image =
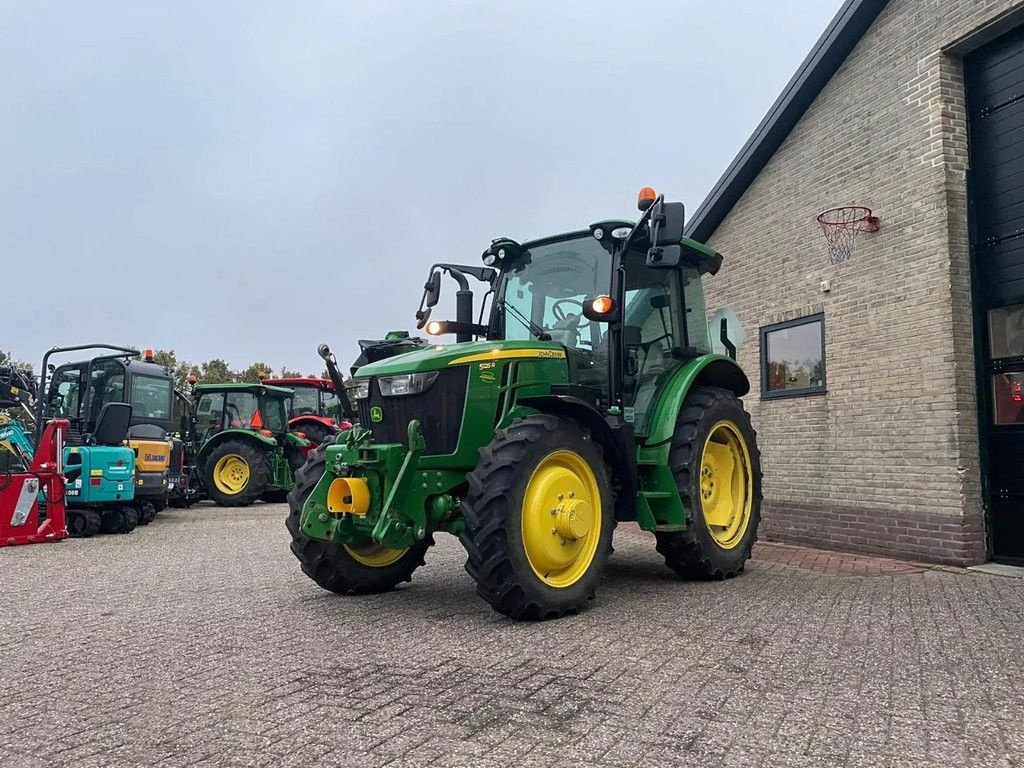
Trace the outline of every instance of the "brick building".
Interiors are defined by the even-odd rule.
[[[729,318],[740,362],[753,376],[747,402],[760,436],[765,472],[762,538],[953,563],[974,563],[990,559],[1024,563],[1024,165],[1024,2],[1013,0],[848,0],[743,149],[690,221],[687,232],[725,254],[725,269],[707,283],[709,314]],[[834,262],[816,215],[829,207],[868,206],[880,219],[880,230],[855,234],[849,260]]]

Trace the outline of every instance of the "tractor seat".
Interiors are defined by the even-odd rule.
[[[557,342],[567,347],[576,347],[579,337],[579,326],[581,319],[580,315],[574,314],[569,314],[564,318],[556,322],[552,328],[547,331],[553,341]]]

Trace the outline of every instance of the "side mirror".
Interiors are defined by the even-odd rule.
[[[425,307],[430,308],[436,306],[440,297],[442,276],[440,271],[434,271],[424,287],[425,291]]]
[[[670,203],[659,201],[654,206],[651,217],[651,247],[648,252],[646,263],[649,268],[676,268],[682,261],[683,250],[680,244],[684,232],[685,220],[685,207],[683,203],[676,202]]]
[[[678,244],[683,237],[685,221],[685,205],[680,202],[661,202],[655,206],[651,219],[652,235],[652,246],[657,247]]]

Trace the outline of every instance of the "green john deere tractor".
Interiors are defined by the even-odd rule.
[[[283,501],[293,482],[293,470],[303,464],[311,444],[288,428],[292,390],[263,384],[226,383],[195,385],[192,393],[193,405],[185,426],[185,479],[172,496],[172,505],[182,506],[207,496],[220,506],[245,506],[257,500]]]
[[[654,535],[668,566],[687,578],[724,579],[742,572],[756,537],[761,505],[761,473],[755,432],[739,398],[750,389],[724,326],[720,334],[727,355],[712,354],[701,276],[718,272],[722,259],[714,250],[683,236],[684,208],[644,189],[639,222],[601,221],[581,230],[523,243],[498,238],[483,254],[483,266],[434,265],[417,316],[429,335],[455,334],[457,343],[406,351],[359,367],[349,390],[358,407],[360,425],[317,449],[296,475],[287,524],[301,569],[323,588],[344,594],[384,591],[411,578],[439,530],[458,535],[468,552],[467,570],[477,583],[477,592],[499,612],[515,618],[548,618],[577,610],[594,595],[611,551],[615,523],[632,520]],[[443,272],[458,281],[455,322],[428,319],[439,298]],[[487,322],[475,321],[468,276],[484,283],[493,296]]]

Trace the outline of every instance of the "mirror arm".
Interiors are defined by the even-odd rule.
[[[720,325],[720,340],[727,351],[729,357],[734,360],[736,359],[736,348],[729,338],[728,333],[728,321],[726,317],[722,317]]]

